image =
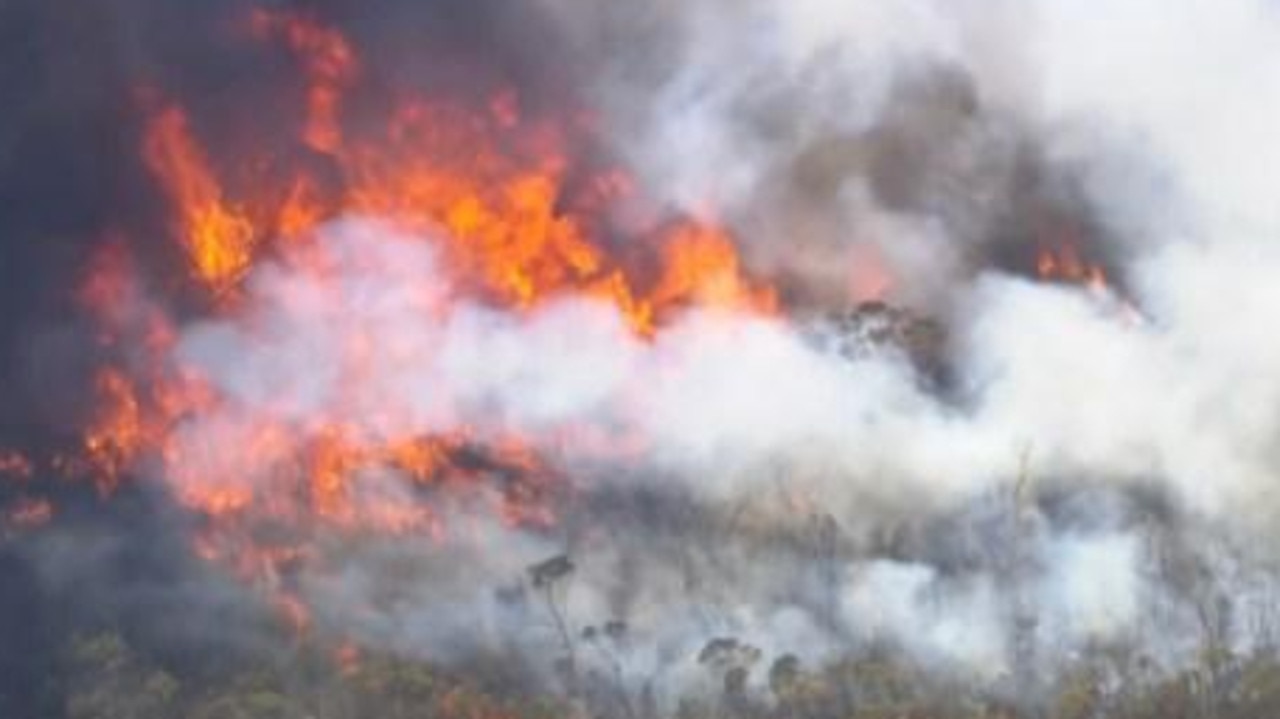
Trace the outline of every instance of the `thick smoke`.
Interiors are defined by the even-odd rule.
[[[586,650],[563,638],[587,626],[625,619],[635,645],[615,660],[631,680],[687,689],[699,648],[719,635],[741,636],[774,657],[801,650],[817,661],[880,643],[895,645],[936,670],[998,683],[1025,662],[1048,669],[1089,645],[1135,641],[1169,666],[1190,658],[1191,647],[1166,645],[1165,632],[1199,633],[1197,605],[1168,584],[1159,531],[1197,532],[1194,542],[1214,553],[1237,537],[1268,536],[1266,420],[1221,396],[1246,379],[1234,372],[1240,346],[1223,341],[1189,354],[1186,343],[1212,330],[1136,317],[1115,298],[992,275],[968,287],[951,329],[961,339],[951,362],[962,397],[940,397],[902,352],[872,348],[853,358],[820,341],[829,328],[710,312],[692,312],[647,341],[636,339],[612,305],[569,297],[525,315],[448,300],[449,281],[427,244],[372,220],[351,218],[322,230],[318,245],[336,274],[285,261],[261,265],[249,279],[242,318],[189,326],[177,352],[232,400],[222,410],[189,419],[177,433],[179,455],[213,461],[178,474],[238,483],[267,482],[233,454],[192,449],[243,445],[266,415],[298,426],[342,424],[381,442],[468,428],[478,441],[520,435],[565,470],[585,497],[566,533],[516,530],[461,511],[446,520],[466,528],[437,546],[388,544],[359,549],[298,579],[326,622],[405,651],[447,661],[502,650],[528,658]],[[562,432],[585,424],[645,438],[640,456],[594,457]],[[565,551],[578,567],[558,600],[522,583],[523,569]],[[389,470],[361,480],[362,492],[411,496],[409,481]],[[360,356],[367,381],[351,387],[340,369],[355,336],[377,349]],[[1173,503],[1173,509],[1145,506],[1144,492]],[[1266,393],[1270,380],[1260,376],[1250,391]]]
[[[322,276],[285,254],[252,270],[238,317],[185,325],[176,352],[231,400],[184,423],[175,439],[182,447],[239,447],[264,415],[301,426],[336,423],[379,441],[469,429],[480,442],[517,434],[531,442],[579,491],[562,528],[519,530],[461,506],[446,520],[461,529],[439,543],[385,539],[347,547],[296,580],[324,626],[408,653],[461,663],[500,653],[550,680],[560,654],[625,686],[677,694],[708,679],[698,653],[713,640],[734,636],[773,659],[794,652],[813,664],[889,646],[939,674],[1026,693],[1091,647],[1135,646],[1162,671],[1186,663],[1204,641],[1249,649],[1275,642],[1274,532],[1280,452],[1280,347],[1267,320],[1280,309],[1277,188],[1280,184],[1280,11],[1264,0],[1115,0],[1104,9],[1081,1],[666,0],[643,5],[542,0],[538,26],[555,30],[604,119],[606,141],[670,209],[713,217],[736,230],[751,268],[782,283],[789,314],[773,318],[694,310],[642,340],[611,305],[569,296],[522,314],[452,299],[449,274],[427,243],[369,217],[342,218],[317,233],[330,270]],[[832,315],[873,297],[909,307],[945,326],[941,381],[908,349],[849,339]],[[1101,259],[1113,279],[1107,292],[1028,279],[1036,247],[1068,236]],[[209,464],[157,480],[179,494],[194,475],[251,486],[266,479],[234,452],[184,452]],[[564,434],[583,425],[645,440],[633,455],[603,456]],[[409,481],[389,469],[361,484],[384,496],[411,495]],[[356,336],[367,382],[350,387],[334,358],[350,358]],[[582,636],[615,620],[627,623],[627,642],[606,645]],[[563,552],[574,567],[549,579],[527,570]]]
[[[738,635],[773,654],[804,649],[816,661],[887,641],[937,669],[997,682],[1029,666],[1056,667],[1089,645],[1132,642],[1166,668],[1187,660],[1199,637],[1217,633],[1240,647],[1268,642],[1254,631],[1269,608],[1265,545],[1275,513],[1277,348],[1267,328],[1277,258],[1266,236],[1275,226],[1272,131],[1279,106],[1276,10],[1264,3],[1125,2],[1102,11],[1068,2],[998,3],[694,2],[607,9],[568,1],[546,3],[598,75],[589,79],[620,154],[673,207],[726,220],[746,239],[750,262],[784,281],[795,307],[826,307],[883,295],[943,318],[950,336],[950,388],[939,393],[901,353],[871,350],[852,361],[812,340],[831,328],[694,313],[663,331],[651,345],[633,342],[607,309],[569,300],[522,319],[464,307],[444,326],[427,329],[433,362],[413,363],[410,383],[385,390],[423,398],[425,423],[440,391],[482,428],[494,422],[537,438],[567,419],[633,429],[650,440],[643,462],[624,471],[594,471],[565,447],[558,457],[608,509],[610,496],[650,495],[694,507],[659,532],[642,517],[616,521],[612,534],[571,538],[569,549],[579,567],[565,601],[576,622],[625,617],[654,654],[650,672],[719,635]],[[1110,295],[1032,282],[1010,271],[1063,232],[1102,257],[1114,276]],[[556,548],[497,530],[485,540],[531,562]],[[513,573],[509,564],[459,580],[477,590]],[[414,338],[416,323],[378,314],[371,324]],[[287,315],[279,331],[287,347],[312,335]],[[267,307],[287,270],[255,284]],[[237,351],[236,372],[256,373],[252,350]],[[378,231],[356,224],[332,231],[339,248],[350,233]],[[1207,620],[1233,594],[1235,613]],[[1192,587],[1190,563],[1210,577]]]

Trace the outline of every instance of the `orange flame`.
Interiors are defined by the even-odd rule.
[[[1042,245],[1037,253],[1036,268],[1037,275],[1040,279],[1084,286],[1094,293],[1105,293],[1109,287],[1107,274],[1101,265],[1087,260],[1074,242],[1064,242],[1053,245]]]
[[[450,279],[450,293],[523,312],[565,293],[590,297],[614,306],[640,338],[651,337],[685,308],[702,307],[749,314],[774,314],[779,303],[773,288],[746,273],[729,231],[706,221],[652,218],[645,231],[620,243],[610,220],[617,202],[637,192],[634,181],[616,168],[583,168],[572,150],[591,141],[580,121],[563,117],[529,117],[517,93],[500,89],[481,107],[411,96],[398,98],[385,127],[352,132],[343,123],[344,96],[360,75],[360,61],[347,39],[305,15],[257,10],[249,28],[262,41],[279,42],[297,58],[307,83],[305,119],[297,141],[331,164],[262,171],[273,162],[251,152],[220,172],[211,162],[186,112],[176,104],[161,105],[146,125],[142,155],[174,207],[174,229],[197,285],[217,298],[232,296],[263,255],[286,259],[325,285],[330,260],[312,239],[322,222],[350,213],[377,216],[434,245]],[[108,252],[94,262],[82,294],[103,326],[103,341],[121,356],[97,377],[97,409],[84,431],[83,458],[105,494],[144,465],[163,480],[175,499],[205,521],[194,540],[196,553],[265,589],[290,624],[302,632],[311,624],[309,610],[289,585],[293,569],[314,559],[318,532],[446,537],[445,510],[456,504],[485,510],[511,527],[547,528],[556,525],[568,487],[528,437],[476,437],[463,425],[441,434],[406,436],[348,426],[338,418],[284,419],[265,411],[233,422],[216,419],[239,409],[175,356],[176,330],[173,320],[142,292],[128,260]],[[371,380],[371,353],[390,350],[355,331],[334,360],[347,386],[357,387]],[[563,435],[599,450],[635,454],[644,438],[615,438],[593,427],[570,428]],[[205,420],[198,437],[183,432],[192,417]],[[214,314],[234,314],[234,303],[215,303]],[[394,418],[401,407],[379,409]]]
[[[666,239],[665,264],[663,275],[647,300],[658,312],[663,308],[689,303],[725,309],[748,310],[774,312],[778,301],[772,288],[754,287],[743,277],[736,250],[727,235],[718,229],[693,225],[678,226]]]
[[[309,82],[307,97],[307,119],[302,138],[308,146],[320,152],[333,153],[341,148],[343,135],[340,118],[342,96],[355,79],[358,69],[353,49],[342,35],[301,14],[279,11],[256,9],[251,14],[251,28],[260,38],[278,38],[300,58]]]
[[[105,493],[111,492],[117,485],[121,476],[130,466],[143,447],[143,419],[132,381],[118,369],[106,369],[98,375],[96,385],[99,401],[98,412],[86,431],[84,445],[89,458],[97,470],[98,487]]]
[[[192,138],[186,113],[176,107],[166,107],[151,120],[144,147],[144,157],[177,207],[182,236],[195,273],[200,280],[215,288],[225,288],[235,283],[249,267],[254,243],[254,228],[241,210],[225,203],[220,185],[211,172],[204,153]]]

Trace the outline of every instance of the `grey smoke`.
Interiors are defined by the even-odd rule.
[[[556,595],[573,631],[625,619],[629,645],[601,652],[578,646],[583,666],[676,693],[708,679],[696,653],[713,638],[734,635],[771,658],[794,652],[815,663],[887,645],[934,671],[998,687],[1029,667],[1054,671],[1093,646],[1133,644],[1168,669],[1192,658],[1194,639],[1219,631],[1234,647],[1266,646],[1275,621],[1273,555],[1280,448],[1280,346],[1270,325],[1279,308],[1276,187],[1280,185],[1280,22],[1262,0],[1073,2],[700,0],[631,6],[543,0],[577,58],[598,70],[588,79],[614,149],[668,210],[715,216],[737,230],[752,268],[781,282],[795,316],[762,318],[693,310],[646,342],[634,337],[612,307],[566,296],[524,315],[448,298],[449,278],[426,242],[369,218],[343,218],[318,232],[336,272],[324,285],[284,257],[257,267],[248,279],[244,316],[187,325],[177,353],[231,399],[220,411],[187,419],[177,436],[178,448],[237,446],[264,414],[295,425],[337,420],[373,439],[406,438],[469,426],[481,442],[514,431],[532,440],[584,493],[560,533],[513,529],[460,509],[447,520],[465,529],[438,545],[419,538],[347,547],[298,578],[323,623],[371,642],[444,661],[506,651],[549,679],[562,639],[523,569],[566,550],[577,567]],[[852,356],[812,337],[831,331],[824,318],[872,294],[935,317],[946,326],[948,387],[935,387],[905,352],[880,346]],[[1115,274],[1110,295],[1027,279],[1034,244],[1062,226],[1075,233]],[[565,428],[584,424],[647,438],[644,456],[610,461],[558,440]],[[190,451],[206,471],[156,478],[178,487],[189,475],[239,483],[267,481],[233,454]],[[335,362],[353,331],[371,338],[367,381],[349,387]],[[409,491],[389,468],[361,479],[386,492]],[[1203,618],[1226,596],[1238,597],[1216,628]]]

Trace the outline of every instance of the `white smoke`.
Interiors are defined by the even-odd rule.
[[[241,485],[268,480],[274,466],[199,449],[247,443],[264,417],[299,429],[343,426],[358,439],[391,443],[465,428],[480,440],[518,434],[561,465],[585,493],[667,492],[705,513],[706,529],[682,524],[663,542],[646,535],[653,527],[616,523],[613,536],[579,539],[571,548],[579,568],[564,600],[566,614],[582,625],[622,615],[643,639],[626,659],[630,673],[660,675],[672,656],[688,659],[711,637],[736,634],[778,655],[803,648],[811,656],[839,656],[841,640],[803,640],[833,621],[851,644],[889,640],[937,665],[1001,676],[1013,662],[1009,621],[1016,604],[987,570],[950,580],[926,563],[901,564],[770,543],[768,532],[826,515],[858,541],[880,528],[956,512],[1010,489],[1024,442],[1034,444],[1033,477],[1077,476],[1121,482],[1158,475],[1193,501],[1256,498],[1194,483],[1194,470],[1235,448],[1236,433],[1207,434],[1214,442],[1187,443],[1183,405],[1171,401],[1161,369],[1175,357],[1159,334],[1084,292],[995,279],[973,290],[969,352],[956,359],[976,398],[967,409],[933,396],[901,354],[875,352],[855,361],[824,347],[782,320],[694,310],[647,342],[634,337],[615,308],[595,300],[566,298],[523,315],[447,298],[450,283],[427,238],[406,236],[375,220],[349,220],[324,228],[314,240],[328,271],[283,261],[261,265],[248,280],[244,313],[190,327],[179,344],[178,356],[230,399],[219,409],[185,419],[171,452],[187,464],[169,478],[180,492],[188,478]],[[565,548],[552,538],[459,514],[462,539],[358,552],[303,579],[303,587],[334,625],[355,624],[371,640],[445,659],[478,647],[522,647],[526,656],[557,651],[562,639],[534,597],[505,610],[493,593],[520,580],[523,568]],[[1056,647],[1133,632],[1142,582],[1134,537],[1108,529],[1061,537],[1044,530],[1020,538],[1043,566],[1031,589]],[[587,424],[646,439],[645,455],[606,465],[561,441],[561,429]],[[409,496],[407,482],[388,469],[361,474],[362,491]],[[398,556],[417,568],[408,578],[385,574]],[[718,518],[746,505],[755,518],[736,525]],[[823,562],[835,565],[827,580],[813,574]],[[990,551],[988,538],[976,540],[979,557]],[[822,616],[827,594],[838,608]],[[371,610],[366,593],[385,596]],[[1147,420],[1164,416],[1164,430]]]
[[[599,96],[624,159],[669,205],[698,214],[712,208],[744,234],[757,266],[858,300],[858,263],[872,256],[892,278],[893,297],[937,313],[949,326],[954,388],[937,394],[903,355],[884,351],[853,361],[814,343],[790,321],[693,310],[647,341],[635,338],[616,309],[588,298],[564,297],[523,315],[459,300],[429,242],[366,219],[344,220],[317,233],[332,270],[321,277],[287,259],[254,268],[241,317],[187,327],[178,354],[232,400],[221,412],[189,419],[177,437],[182,455],[252,434],[252,419],[265,415],[304,427],[337,422],[380,442],[468,428],[482,440],[517,433],[551,456],[590,493],[670,493],[703,512],[668,537],[641,522],[572,541],[575,574],[563,602],[575,629],[619,615],[641,636],[623,662],[628,676],[701,671],[690,659],[709,638],[735,634],[775,655],[803,651],[827,658],[875,642],[890,642],[933,666],[997,678],[1017,670],[1021,630],[1062,657],[1091,645],[1137,638],[1164,655],[1176,653],[1149,637],[1160,616],[1183,630],[1196,621],[1161,577],[1146,520],[1076,521],[1038,503],[1053,492],[1126,496],[1154,488],[1201,536],[1225,542],[1272,539],[1280,464],[1280,344],[1269,322],[1280,309],[1280,253],[1269,233],[1280,228],[1274,192],[1280,177],[1280,28],[1274,7],[1260,0],[1071,2],[696,1],[658,3],[647,9],[588,8],[573,0],[546,0],[589,56],[602,58],[595,35],[672,50],[657,60],[627,51],[600,65]],[[546,536],[484,524],[474,544],[392,550],[418,557],[421,577],[397,579],[402,596],[358,622],[373,637],[410,651],[453,656],[472,643],[555,652],[560,641],[535,597],[513,610],[490,593],[562,547]],[[1029,144],[1038,162],[1080,184],[1091,223],[1104,229],[1118,289],[1110,295],[1032,282],[987,266],[994,236],[1016,211],[1020,156]],[[329,620],[342,623],[386,577],[360,563],[308,579]],[[581,424],[645,438],[644,456],[607,469],[558,439]],[[771,526],[801,527],[820,516],[841,528],[830,554],[766,539]],[[973,550],[935,548],[929,527],[947,519],[976,534]],[[880,531],[922,532],[908,559],[874,557]],[[985,535],[980,515],[992,500],[1016,526]],[[253,483],[252,467],[200,474]],[[1103,500],[1085,499],[1086,515],[1105,510]]]

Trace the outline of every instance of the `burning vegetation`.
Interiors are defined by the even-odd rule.
[[[613,236],[606,213],[638,192],[620,168],[586,167],[574,153],[591,140],[582,113],[525,118],[517,92],[500,88],[476,107],[435,98],[393,97],[386,122],[360,134],[343,129],[344,94],[359,77],[360,59],[343,35],[304,13],[257,9],[250,14],[249,29],[260,42],[283,44],[305,77],[305,109],[296,140],[310,161],[284,170],[250,154],[219,175],[184,108],[156,91],[140,92],[145,122],[142,156],[169,203],[172,234],[181,247],[198,310],[257,335],[244,285],[259,265],[291,272],[300,292],[320,293],[356,307],[372,299],[343,284],[351,262],[403,285],[402,309],[427,322],[446,323],[458,304],[472,302],[521,315],[564,297],[587,298],[614,307],[638,341],[647,341],[677,313],[694,307],[767,316],[777,311],[777,296],[765,282],[746,276],[727,230],[694,218],[653,219],[637,237]],[[136,262],[127,256],[105,258],[90,268],[82,295],[102,323],[100,339],[120,356],[95,376],[95,409],[84,439],[85,470],[106,496],[126,477],[154,465],[177,501],[207,522],[194,541],[198,555],[228,565],[237,576],[277,586],[289,566],[316,559],[308,537],[317,530],[443,539],[452,502],[489,504],[494,517],[513,527],[552,529],[572,485],[540,456],[543,448],[518,433],[475,433],[462,417],[437,420],[441,432],[414,431],[414,402],[388,397],[368,408],[359,388],[380,382],[387,355],[398,368],[432,362],[431,348],[404,342],[378,325],[344,324],[335,356],[322,358],[352,395],[309,417],[288,416],[289,392],[243,409],[180,356],[178,331],[161,298],[146,296]],[[428,247],[443,267],[393,268],[376,248],[334,247],[323,241],[324,226],[346,216],[379,218],[380,230]],[[306,604],[286,591],[275,601],[299,629],[308,625]],[[201,414],[228,420],[189,442],[182,432]],[[642,451],[619,440],[595,433],[602,453]],[[573,443],[592,428],[566,424],[555,441]],[[391,488],[380,476],[389,472],[408,483]],[[309,302],[299,296],[278,298],[285,303]],[[570,173],[585,174],[570,188]],[[263,543],[263,526],[275,539]]]
[[[35,717],[567,717],[1258,717],[1280,707],[1280,579],[1270,547],[1277,377],[1270,343],[1221,319],[1280,305],[1249,272],[1224,280],[1221,268],[1272,267],[1272,256],[1246,243],[1166,241],[1144,195],[1189,209],[1185,232],[1218,232],[1206,187],[1164,188],[1104,133],[991,69],[969,10],[845,10],[829,0],[752,1],[738,15],[712,0],[632,12],[571,1],[391,4],[383,12],[332,2],[221,2],[188,16],[141,0],[97,18],[165,60],[112,68],[107,134],[130,140],[113,162],[121,187],[94,195],[70,269],[49,281],[47,305],[11,330],[22,377],[44,378],[37,401],[6,414],[0,464],[0,558],[20,568],[12,602],[61,623],[29,641],[45,648],[45,688],[12,694],[0,681],[0,713]],[[24,11],[52,36],[99,38],[58,4]],[[1087,119],[1096,99],[1062,69],[1043,68]],[[1172,135],[1167,175],[1206,160]],[[149,35],[197,16],[189,50]],[[1075,27],[1046,6],[1048,36]],[[107,39],[104,56],[133,58]]]

